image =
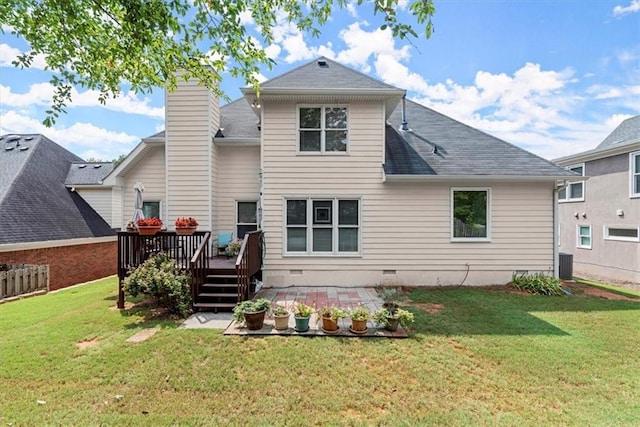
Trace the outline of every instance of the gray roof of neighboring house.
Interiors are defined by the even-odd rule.
[[[42,135],[3,135],[0,139],[0,244],[106,236],[115,234],[108,224],[78,194],[65,187],[65,180],[72,162],[79,162],[83,160]]]
[[[260,86],[264,89],[280,88],[293,89],[372,89],[400,90],[398,88],[347,67],[339,63],[324,57],[320,57],[310,62],[264,82]]]
[[[65,183],[67,185],[100,185],[106,176],[113,170],[114,166],[113,162],[73,162],[70,166]]]
[[[596,150],[609,148],[615,145],[622,145],[640,141],[640,115],[635,116],[625,120],[608,135],[596,148]]]
[[[410,131],[401,131],[402,117],[402,103],[391,114],[386,130],[386,156],[385,173],[389,175],[499,175],[522,176],[574,176],[574,173],[529,152],[441,114],[417,103],[406,100],[406,116]]]

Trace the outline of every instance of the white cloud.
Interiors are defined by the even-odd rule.
[[[282,50],[280,46],[276,44],[271,44],[264,49],[265,53],[266,54],[268,58],[276,60],[278,57],[281,51]]]
[[[127,154],[141,138],[121,132],[116,132],[106,129],[97,127],[89,123],[77,122],[68,127],[58,126],[48,128],[38,121],[26,115],[13,111],[7,111],[0,115],[0,134],[13,133],[37,133],[42,134],[66,148],[82,157],[93,157],[108,160],[115,158],[122,154]],[[93,153],[88,155],[85,153]]]
[[[409,45],[405,46],[399,49],[395,48],[395,41],[390,30],[384,30],[376,29],[370,32],[362,29],[361,25],[366,26],[366,23],[356,22],[350,25],[339,33],[339,37],[345,44],[347,48],[336,55],[336,61],[359,68],[366,73],[370,72],[371,68],[368,63],[370,57],[382,54],[387,54],[399,61],[409,59]]]
[[[350,16],[354,18],[358,18],[357,7],[357,3],[353,1],[351,1],[347,3],[345,7]]]
[[[627,6],[622,6],[618,5],[614,7],[613,12],[614,16],[623,16],[628,14],[640,12],[640,0],[632,0],[630,4]]]
[[[0,67],[15,67],[12,63],[12,61],[15,61],[19,55],[23,53],[20,49],[15,48],[3,42],[0,46]],[[45,69],[46,65],[45,56],[43,55],[36,55],[33,59],[30,68],[37,69]]]
[[[285,13],[278,11],[276,24],[272,30],[274,45],[280,45],[283,49],[277,53],[286,52],[284,58],[284,62],[291,63],[307,60],[320,56],[334,57],[335,55],[331,43],[316,47],[310,47],[306,42],[303,33],[298,29],[294,23],[288,21]],[[270,47],[273,54],[276,50],[276,47]]]
[[[122,94],[116,98],[107,100],[105,105],[100,104],[98,99],[99,95],[99,91],[88,90],[83,92],[79,92],[74,88],[71,93],[72,101],[68,106],[69,108],[78,107],[97,107],[119,112],[140,115],[160,119],[164,119],[164,107],[154,107],[149,104],[150,100],[147,98],[140,99],[131,91]],[[30,86],[28,92],[22,93],[14,93],[9,86],[0,85],[0,98],[2,106],[15,107],[44,106],[49,106],[54,89],[50,83],[38,83]]]
[[[247,10],[245,10],[239,14],[240,20],[240,24],[243,25],[252,25],[256,23],[251,15],[251,11]]]

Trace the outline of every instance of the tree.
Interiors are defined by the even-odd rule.
[[[333,10],[346,7],[349,0],[311,0],[304,2],[292,0],[3,0],[0,6],[0,24],[26,40],[32,50],[19,56],[13,65],[29,68],[37,55],[45,55],[47,67],[53,74],[51,82],[55,88],[51,106],[44,121],[45,125],[51,126],[71,101],[72,87],[77,86],[99,91],[99,101],[104,104],[107,99],[119,95],[123,81],[136,93],[147,93],[158,87],[176,88],[178,68],[184,70],[183,79],[194,78],[220,96],[219,84],[222,72],[226,70],[234,77],[240,77],[259,90],[256,77],[262,65],[272,68],[274,62],[267,57],[260,44],[271,44],[280,11],[302,31],[309,31],[315,36],[320,35],[320,28],[329,18]],[[390,29],[396,38],[419,37],[412,26],[397,19],[398,0],[356,0],[359,6],[370,6],[382,19],[381,29]],[[435,12],[434,0],[411,0],[409,9],[428,38],[432,32],[431,18]],[[248,12],[259,29],[262,40],[252,37],[241,23],[241,16]]]

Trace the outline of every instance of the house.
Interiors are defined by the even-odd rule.
[[[594,149],[558,159],[557,163],[589,179],[571,183],[559,193],[559,203],[560,251],[573,254],[574,271],[576,275],[606,280],[640,282],[640,115],[625,120]]]
[[[110,259],[114,262],[116,258],[115,233],[90,204],[91,200],[81,197],[74,185],[80,186],[84,178],[90,173],[95,181],[98,176],[104,178],[112,169],[112,163],[85,164],[82,159],[42,135],[0,135],[0,264],[50,264],[50,284],[53,289],[114,274],[116,268],[102,261]]]
[[[103,182],[123,197],[113,214],[122,227],[133,211],[133,185],[139,180],[145,184],[145,199],[170,227],[178,216],[194,216],[214,237],[221,231],[232,229],[237,236],[259,228],[264,234],[262,279],[267,286],[316,285],[356,286],[387,283],[427,285],[477,285],[509,282],[514,272],[557,272],[554,218],[557,182],[575,179],[576,174],[517,147],[404,98],[405,91],[372,78],[324,57],[262,83],[259,94],[252,88],[242,89],[243,97],[221,107],[210,91],[192,82],[181,82],[175,91],[166,93],[166,130],[143,140]]]

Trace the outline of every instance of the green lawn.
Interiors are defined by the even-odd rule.
[[[640,417],[640,302],[613,301],[577,294],[570,297],[541,297],[478,289],[436,289],[411,292],[417,324],[410,340],[279,337],[255,338],[223,337],[221,331],[176,329],[178,322],[147,320],[144,311],[115,311],[116,279],[108,279],[67,291],[0,305],[0,425],[409,425],[637,425]],[[151,324],[162,329],[145,343],[131,344],[124,340]],[[420,309],[434,306],[421,303],[442,304],[439,312],[430,314]],[[79,349],[78,342],[94,340],[95,345]]]

